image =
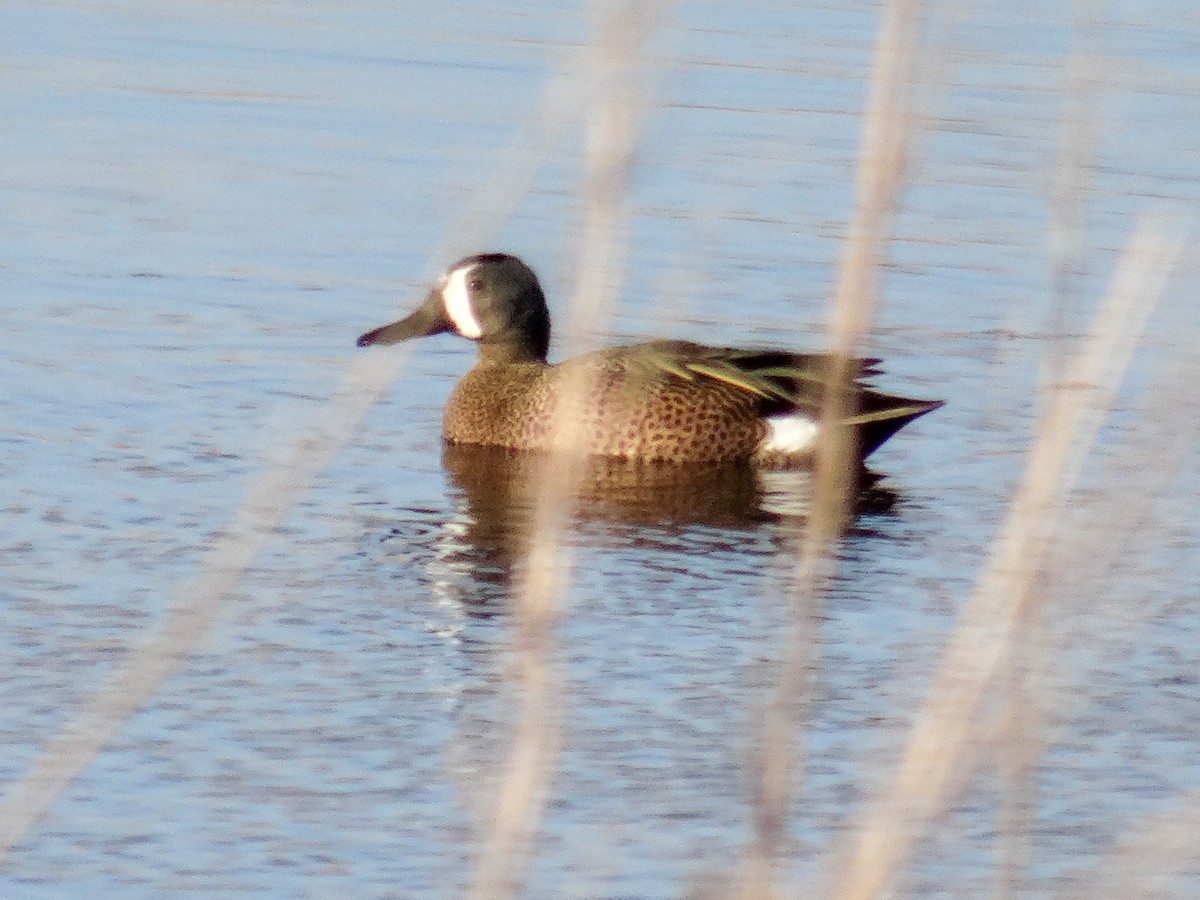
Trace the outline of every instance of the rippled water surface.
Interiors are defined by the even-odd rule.
[[[10,3],[0,9],[5,133],[0,142],[0,277],[5,295],[0,357],[0,783],[14,784],[100,685],[190,593],[219,531],[333,400],[359,334],[423,297],[427,282],[492,215],[511,186],[510,147],[530,145],[545,158],[488,245],[525,256],[566,318],[581,238],[579,197],[585,99],[560,105],[549,129],[536,126],[549,85],[571,94],[593,28],[580,4],[177,3]],[[442,457],[439,409],[472,355],[467,343],[439,337],[410,348],[400,380],[301,499],[194,650],[27,835],[0,872],[3,898],[200,896],[449,897],[462,894],[509,750],[515,711],[512,587],[522,568],[517,521],[475,459]],[[1083,38],[1091,94],[1069,96],[1073,4],[1015,3],[975,7],[929,29],[925,122],[883,280],[879,322],[867,351],[888,361],[879,387],[949,401],[886,445],[871,461],[882,476],[845,541],[814,639],[816,672],[779,878],[799,894],[831,869],[877,789],[888,784],[943,649],[1000,528],[1034,435],[1044,355],[1085,328],[1140,213],[1194,213],[1200,182],[1200,22],[1186,0],[1109,9]],[[565,695],[563,745],[525,889],[531,897],[679,898],[736,871],[753,830],[753,765],[788,618],[784,597],[804,482],[735,471],[698,475],[691,491],[622,483],[591,494],[563,537],[573,568],[557,644]],[[988,892],[1013,832],[1025,890],[1051,896],[1120,861],[1119,842],[1157,814],[1172,819],[1200,784],[1200,547],[1195,419],[1196,253],[1186,249],[1068,507],[1069,539],[1040,583],[1023,692],[1028,743],[1004,742],[1004,704],[986,707],[982,758],[895,887],[904,896],[972,896]],[[660,335],[817,349],[853,199],[856,156],[879,10],[876,4],[678,3],[647,33],[646,110],[632,185],[625,284],[603,340]],[[1083,242],[1062,304],[1055,304],[1050,228],[1067,112],[1091,129],[1076,197]],[[1019,747],[1037,755],[1014,832],[1003,764]],[[1163,863],[1169,895],[1200,895],[1185,854]]]

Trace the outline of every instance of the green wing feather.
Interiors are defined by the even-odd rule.
[[[832,356],[796,354],[781,351],[712,347],[680,341],[658,341],[627,348],[630,367],[645,375],[660,377],[665,374],[686,380],[709,379],[726,384],[766,401],[787,406],[812,406],[820,403],[832,370]],[[858,374],[872,371],[878,360],[859,360]]]
[[[713,347],[682,341],[657,341],[623,349],[626,370],[635,380],[673,376],[690,382],[709,380],[728,385],[760,400],[767,415],[794,409],[816,414],[823,404],[834,368],[834,357],[829,354],[800,354],[774,350]],[[881,372],[878,358],[855,359],[854,379],[848,389],[854,393],[858,412],[845,420],[845,425],[869,427],[892,421],[909,420],[941,405],[938,401],[913,400],[880,393],[867,388],[863,380]]]

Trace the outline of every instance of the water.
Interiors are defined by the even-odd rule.
[[[8,4],[0,14],[5,77],[0,279],[8,296],[0,357],[0,732],[0,780],[12,782],[179,598],[247,491],[327,404],[362,331],[413,305],[456,244],[507,148],[529,126],[547,81],[571,67],[590,31],[582,6],[474,4],[397,12],[390,4],[200,4]],[[512,719],[512,526],[440,449],[439,411],[471,348],[442,337],[414,347],[402,378],[301,502],[195,651],[57,802],[0,873],[2,896],[458,896],[507,751]],[[885,491],[846,540],[818,639],[821,669],[808,724],[806,777],[789,822],[785,878],[801,893],[853,831],[865,804],[893,769],[940,652],[998,531],[1031,443],[1041,358],[1051,343],[1049,201],[1061,143],[1071,4],[1012,4],[975,13],[939,30],[929,117],[883,283],[885,300],[869,351],[888,360],[881,388],[949,400],[946,407],[904,431],[873,458]],[[575,567],[559,637],[566,690],[566,740],[527,887],[530,897],[677,897],[735,871],[751,829],[751,766],[785,621],[779,586],[795,521],[771,512],[770,488],[743,473],[647,504],[640,490],[590,506],[565,536]],[[635,170],[626,289],[604,339],[661,335],[815,348],[847,219],[877,6],[681,3],[650,42],[652,99]],[[1071,886],[1147,816],[1171,811],[1200,781],[1197,664],[1197,462],[1187,376],[1197,337],[1194,252],[1184,254],[1072,506],[1071,545],[1047,581],[1035,697],[1042,741],[1026,886],[1040,896]],[[1188,3],[1169,0],[1097,22],[1098,123],[1084,195],[1085,251],[1066,331],[1082,331],[1138,215],[1155,202],[1193,211],[1198,194],[1197,18]],[[573,289],[581,131],[576,123],[549,152],[530,189],[489,245],[526,256],[563,310]],[[987,765],[923,842],[898,890],[914,897],[979,895],[994,878],[999,781]],[[1200,878],[1188,871],[1168,889],[1193,896]]]

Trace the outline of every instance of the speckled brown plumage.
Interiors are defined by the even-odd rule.
[[[652,344],[594,352],[558,365],[535,363],[476,366],[459,382],[448,403],[444,419],[444,437],[452,443],[497,445],[520,450],[549,450],[564,436],[575,439],[587,453],[664,462],[716,462],[753,456],[767,429],[761,418],[759,398],[732,386],[715,380],[688,381],[663,371],[649,371],[637,361]],[[571,431],[560,432],[559,416],[568,390],[582,390],[587,399],[578,410],[582,418]]]
[[[551,328],[548,310],[537,276],[521,260],[506,254],[482,254],[457,261],[430,292],[424,304],[404,319],[361,335],[358,346],[390,343],[452,331],[476,341],[480,353],[475,367],[457,384],[444,413],[444,436],[449,443],[505,447],[515,450],[549,450],[565,447],[590,454],[666,463],[711,463],[748,459],[764,465],[789,465],[812,453],[812,440],[833,367],[829,356],[772,350],[711,347],[683,341],[658,341],[598,351],[552,366],[546,361]],[[851,412],[841,425],[853,429],[860,461],[904,425],[942,405],[940,401],[912,400],[871,391],[860,380],[877,372],[875,359],[857,360],[845,407]]]

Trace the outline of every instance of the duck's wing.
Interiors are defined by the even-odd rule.
[[[659,377],[668,375],[691,381],[713,380],[728,385],[760,399],[766,415],[797,409],[815,413],[819,409],[834,371],[834,357],[829,354],[804,354],[766,349],[750,349],[708,346],[682,341],[657,341],[623,348],[631,367]],[[879,373],[880,360],[873,358],[855,360],[854,391],[862,390],[862,379]]]
[[[710,380],[727,384],[758,399],[762,416],[772,416],[798,412],[815,419],[819,416],[835,369],[833,354],[806,354],[775,350],[715,347],[680,341],[656,341],[627,349],[640,367],[649,367],[663,375],[694,381]],[[855,360],[854,376],[846,389],[851,393],[847,407],[853,411],[843,422],[858,431],[863,456],[870,453],[907,423],[944,405],[944,401],[915,399],[878,392],[867,387],[864,380],[881,373],[881,359],[868,357]]]

